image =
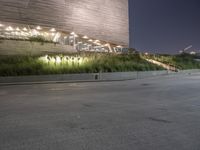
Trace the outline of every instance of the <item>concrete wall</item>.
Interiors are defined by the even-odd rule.
[[[76,52],[73,48],[73,47],[67,45],[63,45],[51,43],[42,43],[44,44],[37,42],[24,41],[6,40],[0,40],[0,55],[38,55],[52,53],[63,53]]]
[[[0,84],[9,83],[13,84],[13,83],[40,82],[68,82],[87,81],[105,81],[124,80],[128,80],[137,79],[148,78],[157,76],[161,76],[168,75],[169,72],[167,71],[150,71],[148,72],[125,72],[107,73],[98,73],[80,74],[74,74],[56,75],[50,75],[34,76],[30,76],[12,77],[0,77]]]
[[[65,75],[50,75],[34,76],[28,76],[12,77],[0,77],[0,84],[3,83],[15,83],[32,82],[51,82],[55,81],[59,82],[64,81],[88,81],[95,80],[96,74],[67,74]]]
[[[200,69],[192,69],[188,70],[181,70],[176,74],[193,74],[200,73]]]
[[[129,41],[128,4],[128,0],[0,0],[0,21],[25,24],[46,26],[47,27],[54,27],[61,30],[70,32],[75,31],[76,33],[86,35],[97,39],[106,41],[118,44],[128,45]]]
[[[34,83],[40,83],[59,82],[71,82],[90,81],[107,81],[124,80],[128,80],[139,79],[150,78],[158,76],[175,75],[181,75],[200,74],[200,69],[194,69],[192,70],[184,70],[180,72],[177,73],[168,71],[158,71],[130,72],[126,72],[106,73],[99,73],[79,74],[75,74],[55,75],[48,75],[34,76],[30,76],[10,77],[0,77],[0,85],[15,84]]]

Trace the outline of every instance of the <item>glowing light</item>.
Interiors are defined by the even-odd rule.
[[[47,36],[49,36],[49,33],[47,32],[43,33]]]
[[[99,43],[100,41],[99,40],[95,40],[95,43]]]
[[[52,32],[56,32],[56,30],[57,29],[53,28],[49,30]]]
[[[33,29],[31,32],[32,37],[33,36],[35,36],[39,35],[39,32],[35,29]]]
[[[69,34],[74,35],[75,35],[75,32],[72,32]]]
[[[61,57],[60,56],[56,56],[56,63],[59,64],[62,62],[61,59]]]
[[[90,42],[93,42],[93,40],[91,39],[87,40]]]
[[[120,45],[118,45],[117,48],[124,48]]]
[[[109,43],[107,43],[103,45],[106,47],[109,46]]]
[[[52,36],[55,36],[55,33],[51,33]]]
[[[23,28],[23,31],[28,31],[27,28]]]
[[[19,26],[18,28],[17,26],[16,31],[20,31]]]
[[[100,43],[95,43],[99,46],[102,44]]]
[[[13,28],[10,26],[6,28],[6,31],[13,31]]]
[[[36,28],[37,30],[41,30],[43,29],[39,26],[37,26]]]
[[[49,56],[47,55],[44,57],[44,61],[47,63],[49,63]]]
[[[43,61],[45,63],[49,63],[50,60],[48,55],[46,55],[44,56],[39,58],[39,60]]]
[[[81,37],[84,39],[88,39],[88,36],[84,35],[86,36]]]
[[[5,25],[1,24],[0,23],[0,27],[3,27]]]
[[[82,42],[78,42],[78,44],[82,44]]]
[[[79,37],[76,33],[74,36],[75,37]]]

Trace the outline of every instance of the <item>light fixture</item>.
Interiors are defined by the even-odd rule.
[[[18,28],[17,26],[16,31],[20,31],[19,26]]]
[[[76,33],[74,36],[75,37],[79,37]]]
[[[107,43],[103,45],[106,47],[109,46],[109,43]]]
[[[78,44],[82,44],[82,42],[78,42]]]
[[[100,43],[95,43],[99,46],[102,44]]]
[[[118,45],[117,48],[122,48],[122,46],[120,45]]]
[[[93,42],[93,40],[91,39],[87,40],[90,42]]]
[[[49,36],[49,33],[48,32],[44,32],[45,35],[48,36]]]
[[[95,43],[99,43],[100,41],[99,40],[95,40]]]
[[[35,36],[39,35],[39,33],[36,29],[32,29],[34,30],[31,30],[31,34]]]
[[[23,31],[27,31],[27,28],[23,28]]]
[[[6,31],[13,31],[13,28],[10,26],[9,25],[6,29]]]
[[[86,36],[81,37],[84,39],[88,39],[88,36],[84,35]]]
[[[75,32],[72,32],[69,34],[74,35],[75,35]]]
[[[3,27],[5,25],[1,24],[0,23],[0,27]]]
[[[60,64],[62,61],[60,56],[56,56],[56,60],[55,58],[57,64]]]
[[[52,32],[56,32],[56,30],[57,29],[53,28],[49,30]]]
[[[43,29],[39,26],[37,26],[36,28],[37,30],[41,30]]]

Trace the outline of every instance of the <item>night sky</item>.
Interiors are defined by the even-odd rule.
[[[193,46],[192,50],[200,51],[200,0],[129,0],[130,14],[130,47],[133,47],[140,51],[150,52],[157,53],[178,53],[179,50],[181,50],[190,45],[194,45]]]

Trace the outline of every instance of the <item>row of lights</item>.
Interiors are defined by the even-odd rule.
[[[93,42],[95,44],[100,46],[101,44],[102,43],[98,40],[89,39],[89,37],[85,35],[81,38],[88,40],[88,42]],[[76,37],[80,37],[74,32],[71,32],[70,34]],[[117,46],[115,47],[117,48],[124,48],[120,45],[119,45]],[[103,46],[109,46],[109,43],[107,43]],[[82,44],[82,42],[78,42],[78,44]]]
[[[109,43],[107,43],[103,45],[101,43],[99,40],[94,40],[89,38],[89,37],[85,35],[81,37],[83,38],[82,39],[88,40],[88,42],[90,42],[96,45],[104,47],[108,47],[109,45]],[[11,26],[9,26],[4,30],[9,31],[21,31],[19,27],[15,28],[15,29]],[[54,28],[52,28],[48,31],[50,31],[52,36],[54,36],[56,31],[56,29]],[[74,36],[74,38],[80,37],[74,32],[71,32],[70,35]],[[39,31],[43,29],[42,28],[41,26],[37,26],[35,29]],[[29,30],[25,27],[21,29],[23,30],[22,31],[26,32]],[[124,48],[120,45],[119,45],[117,46],[115,47],[117,48]],[[0,27],[4,27],[6,25],[0,24]],[[80,44],[82,44],[82,42],[77,43]],[[65,36],[64,38],[66,38]],[[91,45],[90,43],[89,45]]]
[[[12,31],[17,30],[15,31],[20,31],[20,28],[18,27],[14,29],[12,26],[9,26],[4,29],[7,31]],[[52,32],[56,32],[56,29],[54,28],[52,28],[48,31]],[[42,27],[38,26],[34,29],[41,30],[42,30]],[[29,30],[25,27],[21,30],[26,31],[27,31]],[[6,25],[0,24],[0,27],[4,27]]]
[[[87,60],[85,59],[84,58],[79,56],[76,57],[72,56],[74,57],[64,56],[51,56],[47,55],[45,56],[39,58],[39,59],[44,62],[50,64],[48,63],[59,64],[66,63],[77,64],[81,64],[85,61]]]

